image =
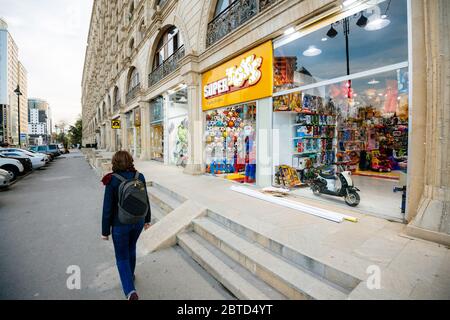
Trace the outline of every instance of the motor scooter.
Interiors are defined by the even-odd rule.
[[[351,171],[346,171],[340,166],[338,166],[339,171],[335,174],[335,170],[317,170],[316,177],[312,180],[311,185],[311,189],[316,196],[323,194],[340,197],[344,197],[346,204],[352,207],[356,207],[360,202],[360,197],[358,193],[359,189],[355,187],[353,181],[351,177]]]

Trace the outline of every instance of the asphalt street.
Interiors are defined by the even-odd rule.
[[[104,241],[100,239],[101,212],[104,188],[99,178],[78,151],[56,160],[46,168],[35,172],[19,181],[8,190],[0,193],[0,299],[124,299],[115,264],[112,241]],[[137,257],[136,286],[142,299],[233,299],[231,295],[177,246],[151,255]],[[73,270],[80,270],[81,289],[67,287],[68,278],[73,274]]]

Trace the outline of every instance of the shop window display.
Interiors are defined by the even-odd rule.
[[[256,103],[248,103],[240,105],[214,110],[206,112],[206,127],[205,131],[206,155],[206,172],[211,174],[224,176],[225,178],[239,182],[252,183],[256,182]]]
[[[188,158],[187,156],[188,152],[188,108],[187,89],[183,89],[169,95],[168,118],[168,128],[169,150],[169,163],[173,165],[182,166],[186,165]]]
[[[150,102],[151,106],[150,107],[150,149],[151,159],[157,161],[164,162],[164,106],[162,97],[158,97]]]
[[[329,184],[323,188],[334,192],[326,195],[336,195],[348,183],[355,184],[348,189],[353,192],[359,188],[361,199],[359,207],[377,213],[390,214],[402,220],[405,209],[401,194],[396,194],[392,191],[399,186],[403,192],[408,165],[409,102],[407,12],[407,0],[394,1],[375,1],[372,7],[292,41],[275,45],[274,74],[273,123],[274,133],[274,185],[299,190],[296,194],[313,198],[322,193],[315,186],[319,176]],[[359,195],[355,195],[353,201],[345,201],[351,206],[359,204]],[[333,197],[323,196],[328,201],[335,201]],[[345,39],[350,43],[346,49]]]
[[[134,148],[135,150],[134,141],[134,122],[133,111],[126,113],[126,125],[127,131],[126,129],[127,137],[127,143],[128,151],[132,154],[134,154]]]

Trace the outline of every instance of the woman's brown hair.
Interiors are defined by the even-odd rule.
[[[112,159],[112,168],[113,172],[126,171],[136,171],[134,167],[134,162],[133,158],[129,152],[125,151],[119,151],[114,154],[114,155]]]

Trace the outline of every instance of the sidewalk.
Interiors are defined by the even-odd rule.
[[[349,299],[450,299],[450,250],[437,244],[407,237],[403,233],[405,225],[366,215],[339,209],[335,210],[358,218],[358,223],[346,222],[339,224],[233,192],[229,189],[234,183],[224,179],[207,176],[191,176],[182,173],[182,169],[163,165],[158,163],[137,161],[136,168],[143,173],[148,181],[153,181],[215,212],[238,222],[244,226],[248,226],[266,236],[358,278],[364,280],[368,278],[367,267],[375,265],[381,268],[381,290],[369,290],[364,281],[350,294]],[[326,204],[304,200],[305,203],[327,208]]]

